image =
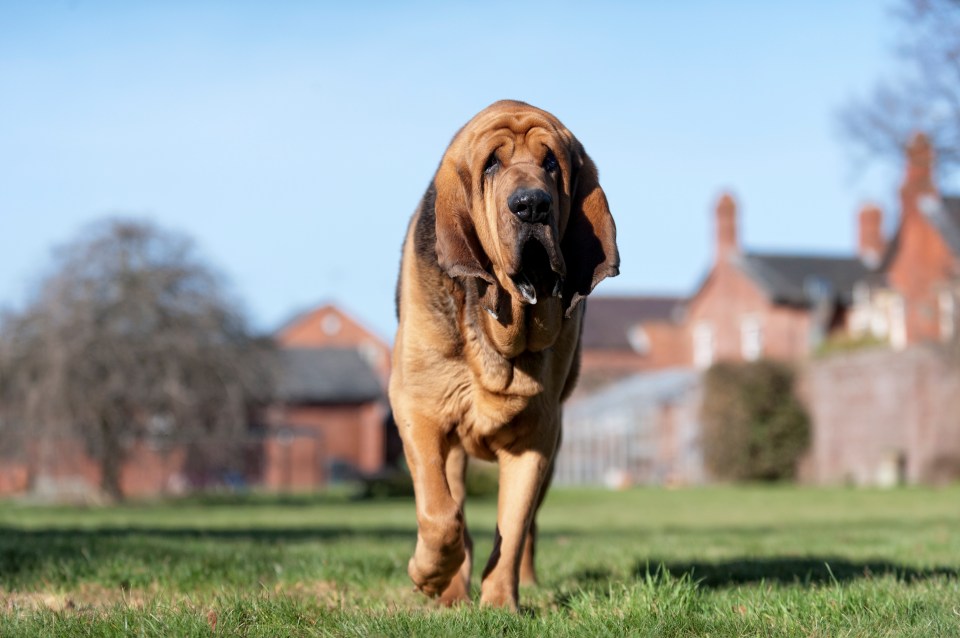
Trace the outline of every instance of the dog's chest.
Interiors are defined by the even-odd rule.
[[[520,435],[526,421],[525,415],[559,405],[550,376],[544,369],[551,357],[550,352],[524,353],[510,360],[492,355],[488,352],[479,359],[467,358],[468,369],[464,371],[472,381],[463,385],[468,394],[460,404],[461,412],[457,421],[458,434],[471,454],[484,457],[483,449],[496,448],[506,445]]]
[[[503,350],[494,346],[494,340],[489,338],[489,327],[486,331],[481,320],[468,320],[462,327],[462,333],[465,337],[463,348],[464,357],[479,393],[492,404],[499,406],[498,398],[505,398],[510,410],[516,403],[515,397],[530,398],[542,394],[547,388],[549,367],[553,357],[550,348],[537,351],[524,350],[512,355],[504,354]]]
[[[529,418],[543,402],[541,396],[531,397],[496,394],[485,390],[477,384],[473,386],[470,400],[463,404],[463,411],[457,422],[457,434],[469,454],[481,458],[492,459],[496,450],[505,447],[509,447],[518,439],[523,437],[530,424],[539,420]]]

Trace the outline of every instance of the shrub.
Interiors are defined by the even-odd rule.
[[[374,474],[364,476],[361,481],[361,489],[357,496],[361,499],[378,499],[404,497],[410,497],[414,496],[413,482],[408,469],[404,467],[388,468]]]
[[[377,473],[362,477],[357,498],[362,499],[377,499],[415,496],[411,475],[405,463],[401,463],[399,467],[385,469]],[[498,490],[498,465],[492,463],[471,459],[468,465],[465,480],[466,494],[471,497],[480,498],[496,497]]]
[[[471,459],[468,465],[465,479],[465,484],[467,495],[471,497],[484,498],[496,498],[499,488],[499,469],[496,463],[487,462],[475,459]]]
[[[795,374],[788,365],[768,360],[746,363],[723,362],[714,365],[705,374],[703,400],[701,410],[704,458],[707,469],[713,476],[721,480],[740,481],[758,480],[769,481],[792,479],[795,475],[798,462],[810,441],[809,417],[794,392]]]
[[[960,479],[960,456],[949,451],[945,451],[936,454],[921,470],[922,480],[926,483],[937,485],[944,485],[956,482]]]

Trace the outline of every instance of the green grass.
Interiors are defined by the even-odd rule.
[[[680,490],[634,490],[620,493],[579,490],[554,490],[541,512],[540,585],[521,590],[521,614],[469,607],[442,611],[413,591],[404,570],[416,537],[412,500],[352,502],[341,496],[202,500],[83,509],[0,504],[0,636],[33,635],[102,636],[450,636],[752,636],[960,636],[960,489],[908,489],[889,491],[747,487]],[[477,577],[491,546],[495,502],[472,502],[467,515],[478,549]]]

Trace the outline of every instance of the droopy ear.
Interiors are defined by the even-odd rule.
[[[434,182],[436,193],[435,207],[436,229],[436,249],[439,266],[451,278],[475,279],[483,307],[496,316],[499,299],[497,281],[486,268],[489,262],[478,238],[470,212],[470,200],[469,191],[471,187],[470,175],[465,168],[460,172],[451,158],[445,157],[437,173]]]
[[[597,170],[593,161],[579,148],[579,165],[574,176],[570,216],[561,243],[562,250],[567,269],[564,292],[565,315],[568,319],[581,300],[588,295],[602,279],[618,275],[620,262],[616,239],[616,227],[608,206],[606,196],[599,184]]]

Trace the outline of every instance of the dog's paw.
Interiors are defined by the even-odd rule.
[[[448,607],[470,603],[469,586],[469,577],[464,575],[462,567],[461,570],[452,578],[450,583],[440,596],[438,600],[440,605]]]
[[[418,542],[415,553],[408,563],[408,573],[416,588],[430,597],[436,597],[445,591],[465,559],[466,555],[462,542],[439,550],[433,550],[425,546],[422,542]]]
[[[485,581],[482,585],[481,590],[481,605],[484,606],[507,609],[516,612],[518,609],[518,596],[515,588],[505,585]]]
[[[414,583],[415,589],[431,597],[438,597],[446,588],[452,579],[451,575],[440,572],[429,566],[425,567],[419,565],[415,557],[412,557],[408,564],[408,573],[411,579]]]

